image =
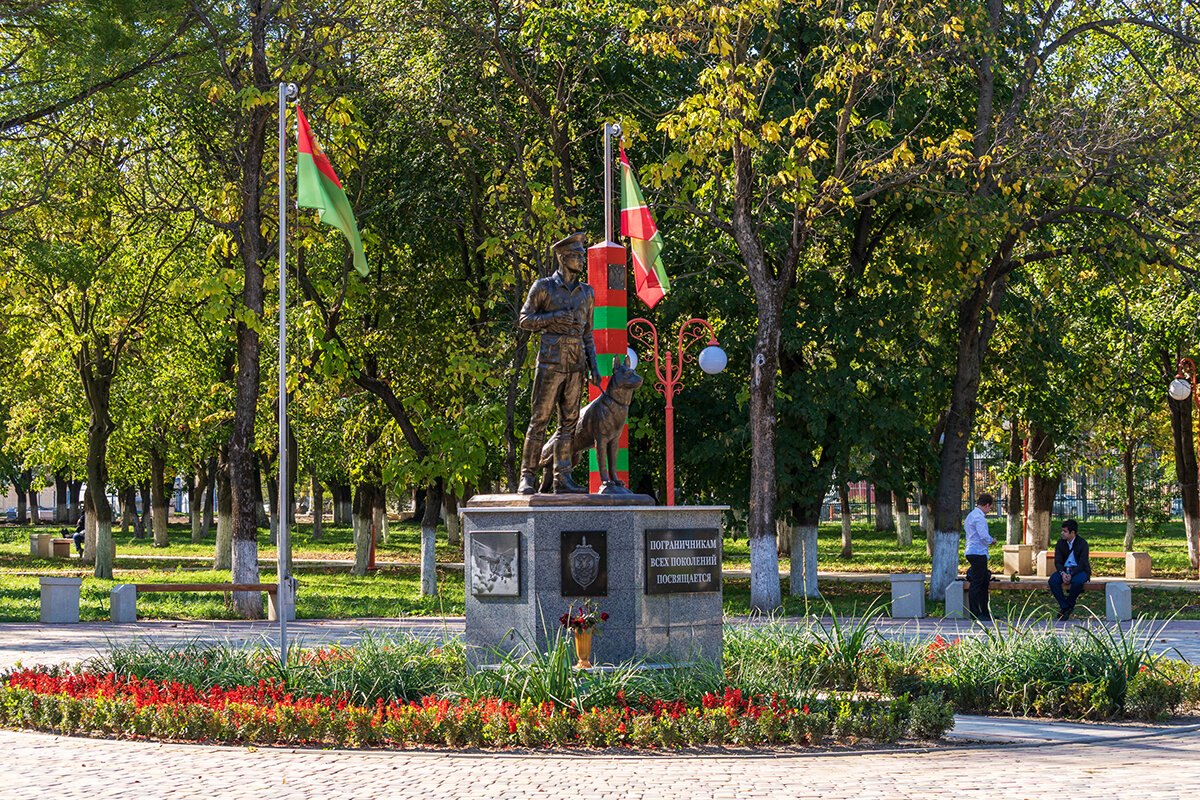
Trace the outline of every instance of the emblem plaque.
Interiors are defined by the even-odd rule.
[[[561,535],[561,576],[562,596],[607,596],[607,539],[605,531],[564,531]]]

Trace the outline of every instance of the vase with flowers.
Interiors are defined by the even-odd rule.
[[[574,669],[591,669],[592,635],[599,635],[601,623],[608,620],[609,614],[601,611],[594,601],[586,600],[577,607],[572,606],[568,612],[560,617],[560,623],[573,633],[577,660]]]

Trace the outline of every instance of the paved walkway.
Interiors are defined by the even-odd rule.
[[[0,730],[0,799],[43,797],[51,786],[57,798],[243,798],[274,794],[325,800],[379,798],[442,797],[499,800],[533,797],[670,799],[675,798],[928,798],[978,796],[1023,798],[1041,794],[1050,777],[1091,798],[1128,798],[1135,789],[1140,800],[1191,797],[1200,782],[1200,725],[1173,728],[958,716],[949,746],[933,750],[827,754],[784,752],[601,755],[572,752],[551,754],[346,751],[238,748],[78,739]],[[0,624],[0,665],[74,662],[95,655],[113,642],[151,641],[164,646],[200,640],[236,646],[277,645],[277,623],[237,621],[145,621],[134,624],[84,623],[78,625]],[[289,624],[289,635],[308,646],[334,642],[351,643],[366,635],[406,632],[438,639],[460,633],[462,617],[393,619],[297,621]],[[888,637],[986,635],[984,628],[964,620],[878,620],[877,628]],[[1162,626],[1153,636],[1156,649],[1176,648],[1188,658],[1200,661],[1200,621],[1181,621]],[[770,620],[731,619],[737,625],[773,624]]]
[[[1192,798],[1200,781],[1200,733],[1191,731],[1051,746],[967,747],[838,755],[756,753],[691,756],[676,754],[611,756],[582,753],[512,754],[426,752],[316,751],[263,748],[237,748],[70,739],[41,734],[0,731],[0,798],[170,798],[186,799],[284,797],[329,800],[440,798],[495,800],[554,798],[660,800],[731,800],[745,798],[1025,798],[1045,795],[1049,787],[1070,787],[1069,795],[1102,800]]]

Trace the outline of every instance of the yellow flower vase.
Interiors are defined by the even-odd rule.
[[[575,669],[579,670],[592,668],[591,660],[592,644],[592,631],[577,631],[574,632],[574,638],[577,661]]]

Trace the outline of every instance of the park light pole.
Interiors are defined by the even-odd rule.
[[[1170,383],[1168,387],[1168,395],[1175,401],[1182,402],[1191,397],[1200,413],[1200,394],[1193,391],[1193,386],[1196,380],[1196,368],[1194,363],[1191,359],[1184,357],[1179,360],[1177,367],[1177,375]],[[1200,484],[1200,461],[1197,461],[1197,479]],[[1200,438],[1200,430],[1197,437]]]
[[[699,353],[698,364],[706,374],[717,375],[725,369],[728,359],[726,354],[720,347],[711,326],[705,319],[692,318],[681,324],[677,337],[678,348],[674,355],[670,349],[660,358],[657,328],[646,318],[636,318],[628,323],[627,328],[630,337],[645,346],[652,355],[657,378],[656,389],[664,396],[666,405],[666,478],[667,506],[674,506],[674,458],[673,425],[674,419],[673,398],[682,384],[682,369],[685,362],[696,362],[697,358],[687,353],[688,349],[707,336],[707,346]],[[630,349],[630,367],[637,368],[637,355]]]

